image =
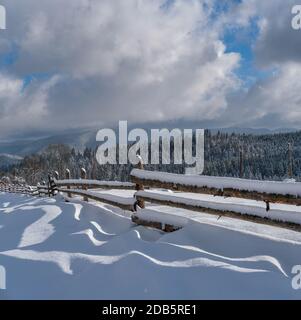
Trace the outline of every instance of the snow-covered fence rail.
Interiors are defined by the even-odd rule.
[[[84,201],[88,201],[89,199],[100,202],[115,206],[125,210],[134,211],[135,198],[122,197],[117,195],[113,195],[100,191],[103,190],[112,190],[116,189],[129,190],[135,190],[135,184],[130,182],[108,181],[91,180],[87,179],[87,174],[85,169],[81,167],[81,179],[71,179],[70,172],[67,168],[65,177],[67,178],[63,180],[59,180],[59,176],[57,172],[54,173],[55,178],[53,181],[54,188],[55,191],[67,194],[68,198],[70,198],[74,195],[82,196]],[[42,190],[41,186],[39,190]]]
[[[156,172],[134,169],[131,173],[131,178],[132,182],[155,188],[169,189],[175,191],[184,192],[205,194],[217,196],[242,198],[263,201],[269,204],[269,202],[290,204],[293,205],[301,205],[301,183],[297,182],[288,182],[268,181],[250,180],[237,178],[204,176],[193,176],[160,172]]]
[[[128,182],[110,181],[106,181],[94,180],[86,179],[86,172],[84,168],[81,168],[81,179],[70,179],[70,172],[67,168],[66,173],[66,179],[61,180],[57,179],[54,180],[55,183],[57,187],[67,187],[67,189],[82,189],[86,190],[93,189],[125,189],[134,190],[135,188],[135,184],[133,183]]]
[[[69,179],[71,180],[55,180],[56,185],[59,187],[65,187],[80,188],[84,186],[85,188],[90,189],[129,189],[134,190],[135,188],[135,184],[126,182],[110,181],[89,180],[85,179],[75,180]]]
[[[202,212],[219,216],[225,216],[286,227],[301,231],[301,211],[297,206],[301,206],[301,183],[289,182],[258,181],[241,179],[203,176],[190,176],[160,172],[154,172],[134,169],[131,173],[131,180],[135,183],[144,186],[158,189],[156,190],[140,190],[135,194],[137,202],[142,201],[194,211]],[[138,213],[132,217],[133,222],[142,225],[156,227],[160,226],[166,231],[172,231],[179,228],[175,225],[167,225],[149,216],[147,220],[142,210],[138,210]],[[168,189],[176,192],[169,192],[161,189]],[[271,209],[270,202],[276,203]]]
[[[126,210],[132,211],[134,210],[135,198],[127,198],[115,195],[111,195],[111,194],[93,191],[76,189],[70,189],[58,188],[58,191],[64,193],[70,193],[74,195],[84,196],[86,202],[89,199],[121,208],[121,209]]]
[[[49,172],[48,177],[48,181],[47,185],[45,181],[44,180],[42,185],[37,185],[37,192],[39,196],[43,195],[54,196],[57,192],[57,187],[55,183],[55,181],[51,174]],[[53,174],[57,177],[58,177],[58,173],[56,172]]]
[[[35,194],[37,190],[36,188],[26,185],[10,184],[2,184],[4,183],[0,184],[0,190],[1,192],[14,193],[22,194],[35,195]]]
[[[165,191],[154,191],[140,191],[136,193],[136,199],[142,199],[147,202],[184,209],[192,211],[202,212],[208,214],[212,214],[221,217],[228,217],[251,221],[260,223],[276,225],[301,231],[301,210],[296,210],[297,206],[288,206],[274,205],[268,213],[263,202],[251,200],[244,200],[237,198],[227,198],[193,194],[189,193],[169,193]],[[150,226],[154,223],[158,223],[160,221],[155,220],[150,215],[148,218],[148,224],[144,221],[141,222],[141,218],[144,214],[141,215],[139,210],[137,214],[133,216],[133,222],[145,225]],[[172,230],[173,226],[168,224],[168,229]],[[176,230],[179,226],[174,224]]]
[[[49,186],[43,185],[39,185],[38,187],[37,185],[37,190],[39,195],[49,195],[50,191],[48,187]]]

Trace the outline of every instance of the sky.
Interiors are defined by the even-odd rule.
[[[108,127],[117,126],[119,120],[126,120],[140,127],[172,123],[185,123],[186,128],[190,123],[197,123],[199,127],[298,128],[301,118],[301,30],[292,29],[292,8],[298,1],[288,0],[113,0],[0,0],[7,13],[7,30],[0,30],[0,135],[2,139],[14,136],[26,136],[85,127]]]

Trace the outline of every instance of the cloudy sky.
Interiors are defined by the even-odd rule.
[[[116,125],[120,119],[142,126],[152,123],[182,123],[197,122],[203,127],[264,127],[268,128],[291,127],[298,128],[301,118],[301,30],[293,30],[291,24],[292,16],[292,6],[299,2],[293,0],[117,0],[0,0],[0,4],[7,8],[7,30],[0,30],[0,134],[2,139],[15,135],[26,135],[74,128],[95,126],[100,128]]]

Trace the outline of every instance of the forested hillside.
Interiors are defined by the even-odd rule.
[[[244,134],[212,133],[206,130],[205,141],[205,169],[204,174],[218,176],[229,176],[238,177],[240,174],[240,153],[242,150],[243,160],[243,177],[248,179],[273,180],[281,180],[288,177],[289,158],[288,149],[288,143],[292,144],[293,177],[298,180],[301,180],[301,132],[289,133],[283,133],[267,135],[248,135]],[[15,175],[24,177],[30,183],[36,183],[46,179],[47,172],[58,170],[61,175],[64,175],[65,169],[69,167],[72,177],[79,177],[79,172],[81,167],[85,167],[88,173],[89,178],[109,180],[128,180],[132,165],[98,165],[95,155],[97,149],[87,148],[82,153],[68,145],[55,145],[50,145],[43,151],[33,155],[27,156],[18,165],[12,165],[6,169],[2,169],[2,175]],[[146,165],[147,169],[180,173],[184,172],[185,164],[181,165]]]

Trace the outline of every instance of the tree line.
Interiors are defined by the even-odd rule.
[[[301,132],[272,134],[268,135],[258,135],[216,132],[215,134],[206,129],[205,136],[205,166],[204,175],[236,177],[242,177],[247,179],[270,180],[282,180],[286,178],[290,175],[297,180],[301,181]],[[98,165],[96,158],[96,149],[88,147],[81,151],[64,144],[48,145],[43,151],[25,157],[20,163],[11,165],[0,172],[0,176],[22,177],[30,184],[35,184],[47,179],[48,172],[58,171],[61,177],[65,177],[65,171],[68,167],[72,178],[80,178],[80,168],[85,167],[89,179],[128,181],[130,172],[134,166],[129,165]],[[149,164],[144,167],[148,170],[154,170],[178,173],[184,173],[185,169],[185,165],[153,165]],[[173,160],[173,142],[171,142],[171,157]],[[291,156],[289,149],[289,143],[291,146]]]

